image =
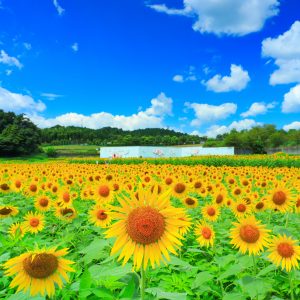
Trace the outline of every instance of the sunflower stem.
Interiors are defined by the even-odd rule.
[[[290,291],[291,300],[294,300],[295,299],[294,296],[293,288],[294,290],[293,281],[292,271],[293,272],[292,270],[290,273],[289,271],[289,275],[288,278],[289,276]]]
[[[285,228],[287,228],[288,224],[289,215],[290,214],[286,213],[286,217]]]
[[[140,286],[140,288],[141,300],[144,300],[145,298],[145,276],[144,263],[142,263],[141,270]]]

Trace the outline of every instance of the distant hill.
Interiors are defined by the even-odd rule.
[[[140,129],[131,131],[128,131],[116,128],[106,127],[99,129],[93,129],[71,126],[66,127],[57,125],[53,127],[42,129],[42,143],[49,145],[58,145],[81,144],[87,144],[103,146],[110,145],[116,146],[133,145],[171,145],[198,144],[205,140],[205,138],[200,138],[199,136],[195,136],[167,129],[155,128]]]

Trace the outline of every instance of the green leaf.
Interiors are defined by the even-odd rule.
[[[257,277],[263,276],[269,273],[270,272],[274,271],[274,269],[275,271],[277,267],[273,264],[270,265],[260,271],[257,276],[259,276]]]
[[[235,255],[231,254],[228,255],[220,257],[215,257],[214,259],[218,265],[222,268],[226,266],[228,264],[234,261],[235,261],[236,257]]]
[[[237,292],[233,293],[226,293],[228,294],[224,295],[223,300],[244,300],[245,298],[245,296],[239,293],[235,293]]]
[[[86,264],[88,264],[94,260],[94,259],[98,259],[103,258],[107,256],[102,250],[109,245],[107,240],[101,239],[95,239],[90,245],[80,251],[80,253],[81,253],[85,254],[83,259]]]
[[[263,300],[267,293],[272,291],[272,285],[268,282],[266,280],[249,276],[244,276],[240,282],[240,283],[242,287],[245,291],[251,298],[258,297],[262,299]]]
[[[89,289],[91,286],[92,282],[92,278],[90,273],[88,269],[86,269],[80,279],[80,291],[82,290]]]
[[[149,288],[145,290],[146,292],[151,294],[157,297],[157,299],[161,299],[176,300],[186,300],[187,293],[176,293],[166,292],[162,290],[159,288]]]
[[[195,279],[192,284],[192,289],[198,288],[198,287],[202,286],[205,282],[210,281],[213,277],[214,276],[209,273],[209,272],[206,271],[198,273]]]
[[[93,289],[92,292],[101,299],[115,299],[114,294],[113,296],[112,292],[107,289],[103,287],[104,288],[101,288]]]
[[[227,277],[235,275],[235,276],[241,272],[243,268],[239,264],[235,264],[230,267],[224,272],[219,276],[218,280],[221,280],[227,278]]]
[[[128,274],[128,273],[132,272],[132,266],[128,264],[127,263],[124,267],[120,266],[114,266],[116,267],[109,265],[110,266],[100,265],[95,265],[89,268],[89,271],[93,279],[98,280],[108,277],[114,277],[121,278]]]
[[[127,285],[121,292],[119,296],[121,297],[119,298],[131,298],[129,299],[133,298],[133,296],[135,292],[135,281],[133,276]]]
[[[168,263],[169,265],[173,265],[180,266],[187,268],[193,268],[193,266],[192,266],[188,263],[180,259],[175,256],[170,255],[172,256],[170,256],[170,261]]]

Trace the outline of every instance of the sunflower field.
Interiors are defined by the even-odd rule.
[[[20,300],[31,299],[39,300],[46,299],[168,299],[172,300],[199,299],[249,300],[254,299],[300,299],[300,245],[300,169],[292,166],[279,167],[275,165],[257,166],[247,165],[227,166],[225,157],[220,165],[174,164],[168,162],[160,164],[139,163],[121,164],[96,164],[92,160],[87,162],[74,160],[70,163],[60,160],[43,163],[1,163],[0,168],[0,299]],[[290,158],[280,157],[281,160],[290,161]]]

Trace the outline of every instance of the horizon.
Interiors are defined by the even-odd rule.
[[[82,127],[94,129],[108,127],[130,130],[152,128],[168,129],[189,134],[212,137],[229,132],[233,129],[239,131],[271,123],[278,129],[300,129],[300,28],[299,3],[295,0],[286,1],[268,0],[246,2],[222,0],[216,2],[199,0],[156,0],[146,1],[134,0],[129,3],[119,0],[100,3],[68,0],[22,1],[0,0],[0,110],[26,114],[40,129],[57,125]]]

